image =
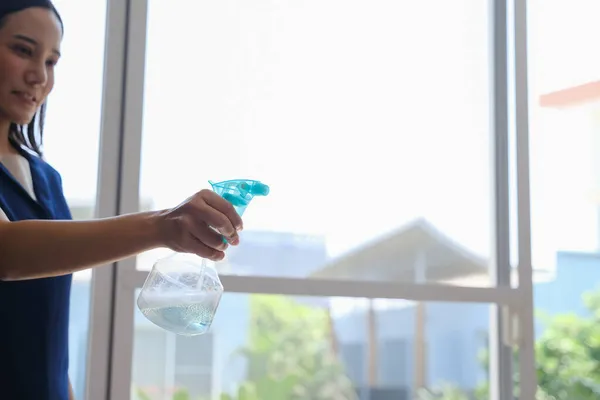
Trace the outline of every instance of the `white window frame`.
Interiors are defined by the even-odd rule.
[[[489,0],[492,35],[491,49],[493,82],[492,113],[492,172],[494,201],[493,210],[493,244],[491,276],[497,287],[475,288],[420,284],[258,277],[222,276],[222,281],[228,292],[313,296],[332,296],[399,299],[418,301],[485,303],[496,304],[490,323],[490,398],[496,400],[512,399],[512,347],[518,345],[520,350],[521,400],[534,400],[537,385],[534,361],[533,289],[532,279],[529,181],[526,0]],[[103,105],[96,216],[103,217],[138,211],[140,174],[148,0],[107,0],[107,11]],[[136,289],[142,286],[148,272],[136,270],[134,257],[93,271],[91,316],[86,391],[89,400],[128,399],[130,394],[134,325],[134,297]],[[510,247],[509,114],[511,110],[515,113],[514,131],[516,136],[518,266],[519,286],[512,288],[510,281]],[[514,46],[514,64],[509,63],[509,44]],[[514,86],[515,99],[509,99],[509,90]],[[510,70],[514,70],[514,82],[508,79]],[[513,37],[514,43],[509,43],[509,37]],[[518,326],[518,335],[512,334]]]

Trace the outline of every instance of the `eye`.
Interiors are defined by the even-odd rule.
[[[58,61],[59,60],[51,59],[47,61],[46,64],[48,67],[52,67],[56,66],[56,65]]]
[[[33,51],[29,48],[25,46],[19,45],[17,45],[13,47],[13,48],[15,52],[21,55],[30,56],[33,54]]]

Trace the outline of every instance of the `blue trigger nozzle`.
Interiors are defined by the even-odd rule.
[[[220,182],[216,182],[209,181],[212,187],[215,192],[233,205],[239,215],[242,216],[252,199],[256,196],[266,196],[269,194],[270,190],[269,186],[259,181],[243,179],[239,179],[235,180],[229,180]]]

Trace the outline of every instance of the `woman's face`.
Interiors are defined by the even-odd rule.
[[[23,125],[29,123],[52,89],[54,84],[54,68],[60,56],[60,46],[62,38],[62,30],[59,20],[51,10],[36,7],[27,9],[10,15],[0,22],[0,119]]]

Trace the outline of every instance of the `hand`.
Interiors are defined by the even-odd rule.
[[[243,227],[242,220],[230,203],[212,191],[206,189],[197,193],[173,209],[163,211],[159,215],[159,228],[164,245],[177,252],[194,253],[201,257],[217,261],[224,259],[224,252],[229,244],[236,245],[240,243],[238,233]]]
[[[69,400],[75,400],[75,397],[71,382],[70,383],[70,378],[69,381]]]

